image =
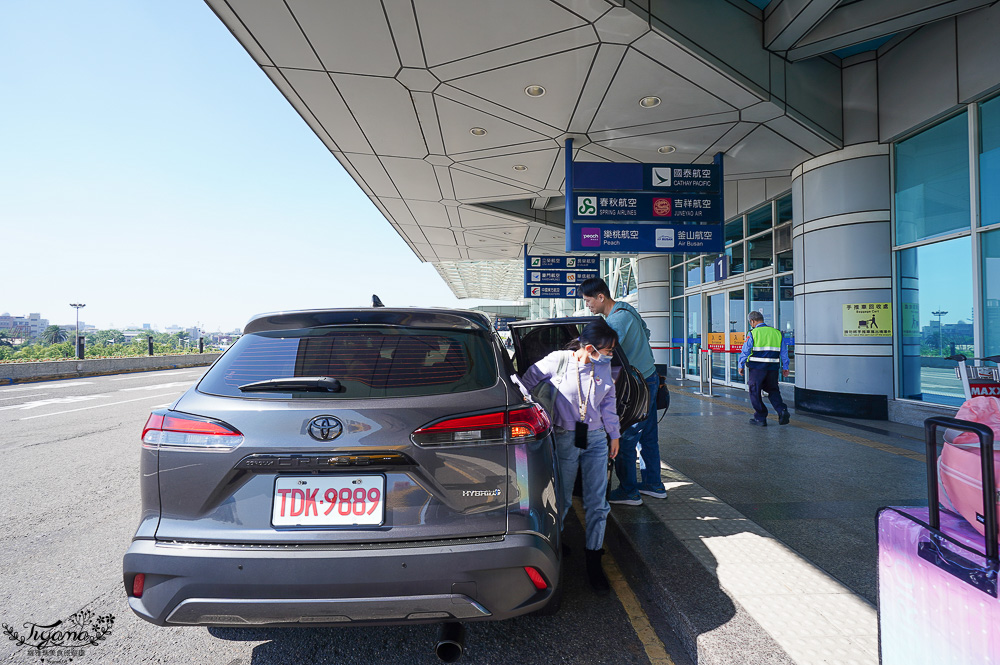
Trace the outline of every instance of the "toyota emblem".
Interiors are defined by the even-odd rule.
[[[339,437],[343,430],[343,425],[337,418],[330,416],[317,416],[310,421],[308,427],[308,432],[311,437],[318,441],[330,441]]]

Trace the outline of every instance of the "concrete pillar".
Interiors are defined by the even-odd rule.
[[[795,395],[796,408],[833,415],[886,419],[888,400],[894,397],[892,336],[844,336],[844,304],[892,303],[892,262],[890,220],[891,187],[888,145],[868,141],[805,162],[792,171],[796,380]]]
[[[638,309],[650,330],[651,334],[650,344],[653,350],[655,364],[669,365],[669,351],[665,348],[670,346],[670,259],[669,255],[642,255],[637,260]]]

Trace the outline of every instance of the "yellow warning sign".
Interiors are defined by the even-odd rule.
[[[847,337],[860,336],[892,337],[892,320],[891,303],[864,303],[862,304],[843,304],[843,336]]]

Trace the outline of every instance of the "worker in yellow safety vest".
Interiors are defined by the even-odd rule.
[[[767,426],[767,410],[762,400],[761,391],[765,391],[778,416],[779,426],[789,423],[789,412],[780,394],[778,375],[779,368],[785,378],[789,375],[788,367],[789,363],[787,341],[780,330],[765,325],[763,315],[755,310],[748,315],[748,321],[751,328],[743,345],[738,361],[739,373],[744,375],[744,366],[748,371],[747,380],[751,403],[755,412],[749,423],[756,426]]]

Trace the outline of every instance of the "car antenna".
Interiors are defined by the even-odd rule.
[[[372,307],[385,307],[385,306],[377,295],[373,294],[372,297]]]

